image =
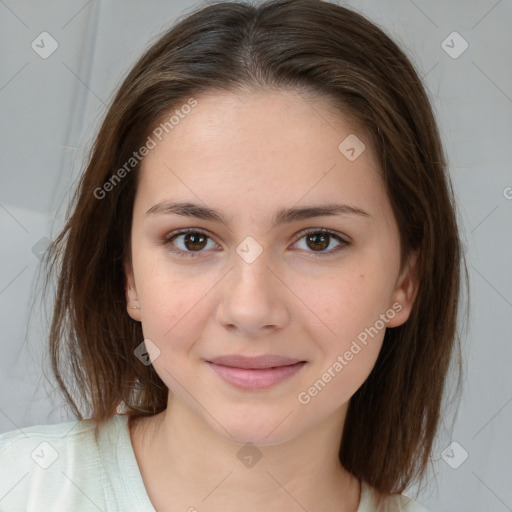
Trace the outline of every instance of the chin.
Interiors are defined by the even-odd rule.
[[[288,441],[294,436],[287,432],[279,434],[271,433],[270,435],[248,426],[247,428],[241,428],[236,431],[230,430],[232,437],[228,436],[225,431],[219,432],[221,434],[228,440],[234,443],[242,445],[251,444],[258,446],[274,446],[282,444]]]
[[[216,432],[227,440],[242,445],[249,443],[260,446],[269,446],[278,445],[290,440],[294,437],[294,433],[289,431],[290,425],[289,421],[283,422],[287,414],[271,415],[266,416],[262,414],[251,416],[243,413],[234,417],[225,416],[221,422],[219,418],[220,425],[209,418],[209,422]]]

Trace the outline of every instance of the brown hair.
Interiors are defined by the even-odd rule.
[[[291,88],[331,100],[344,115],[357,122],[369,140],[381,166],[384,182],[401,234],[402,265],[411,250],[419,250],[417,266],[419,287],[413,309],[406,323],[386,331],[382,348],[371,374],[350,400],[339,456],[344,467],[358,478],[366,481],[383,494],[402,493],[415,478],[424,477],[441,417],[441,406],[450,364],[456,358],[460,389],[462,363],[457,324],[462,271],[467,272],[459,238],[453,192],[433,111],[421,81],[405,54],[382,30],[353,10],[319,0],[278,0],[255,5],[228,2],[209,5],[181,19],[145,52],[118,89],[97,136],[68,212],[68,222],[47,251],[48,275],[58,267],[58,283],[49,340],[52,369],[69,405],[80,420],[80,399],[98,424],[110,418],[123,403],[129,415],[153,415],[166,409],[168,390],[151,365],[145,367],[133,354],[143,339],[141,324],[131,319],[126,310],[124,259],[130,257],[130,231],[138,165],[115,184],[101,200],[95,193],[125,164],[169,111],[204,91],[228,91]]]

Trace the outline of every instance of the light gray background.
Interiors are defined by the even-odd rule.
[[[450,164],[449,169],[455,186],[469,268],[472,297],[469,333],[463,340],[466,365],[464,395],[451,437],[444,428],[437,440],[435,477],[421,491],[418,501],[431,511],[512,511],[512,443],[510,439],[512,420],[512,267],[512,56],[512,1],[369,0],[345,2],[385,29],[404,49],[424,78],[435,108]],[[1,225],[0,320],[2,328],[0,366],[0,432],[37,424],[73,420],[43,377],[43,371],[49,373],[47,361],[42,361],[47,332],[40,309],[36,307],[29,318],[40,261],[37,254],[62,226],[70,191],[83,168],[83,160],[115,88],[145,48],[178,17],[195,10],[199,2],[153,0],[144,2],[83,0],[35,2],[0,0],[0,87],[1,171],[0,216]],[[44,30],[58,42],[58,49],[44,60],[30,46]],[[451,58],[441,43],[455,30],[470,45],[459,57]],[[462,49],[461,40],[447,38],[452,52]],[[453,440],[459,444],[452,453],[442,452]],[[460,465],[465,450],[469,457]]]

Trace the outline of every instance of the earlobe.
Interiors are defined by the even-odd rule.
[[[125,293],[127,304],[127,312],[131,318],[137,321],[141,321],[140,306],[136,289],[133,271],[131,264],[127,262],[124,263],[125,279]]]
[[[417,262],[418,260],[418,251],[414,251],[409,256],[407,264],[397,282],[390,306],[397,312],[395,316],[387,322],[387,327],[396,327],[406,322],[409,316],[415,301],[419,286]]]

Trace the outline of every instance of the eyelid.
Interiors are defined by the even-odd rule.
[[[304,236],[308,234],[319,233],[325,233],[337,238],[338,238],[345,243],[350,244],[351,242],[350,238],[346,235],[337,231],[326,228],[306,228],[297,233],[296,237],[297,237],[296,241],[300,240]]]
[[[295,240],[292,245],[294,245],[304,237],[310,234],[325,233],[338,240],[340,245],[328,251],[306,251],[314,257],[319,257],[328,256],[336,253],[352,244],[352,242],[349,237],[342,233],[325,228],[305,228],[295,235]],[[205,236],[219,245],[209,231],[202,228],[195,228],[184,228],[173,231],[165,235],[161,242],[164,245],[169,245],[173,240],[179,236],[191,233],[206,235]],[[184,251],[180,249],[167,249],[171,252],[184,257],[196,257],[205,251]],[[201,257],[207,257],[207,255]]]
[[[296,241],[291,245],[294,245],[298,242],[305,236],[311,234],[324,233],[335,239],[339,242],[338,246],[328,251],[305,251],[308,253],[308,257],[319,258],[332,256],[337,254],[352,245],[352,241],[345,234],[326,228],[306,228],[298,233],[296,236]]]
[[[166,234],[161,241],[161,244],[165,246],[172,245],[171,242],[179,236],[184,235],[191,233],[204,235],[218,245],[219,245],[214,239],[213,235],[206,230],[202,228],[195,228],[184,228],[176,230]],[[180,249],[171,249],[170,247],[169,251],[183,257],[194,257],[205,251],[184,251]],[[208,256],[204,255],[203,258]]]

